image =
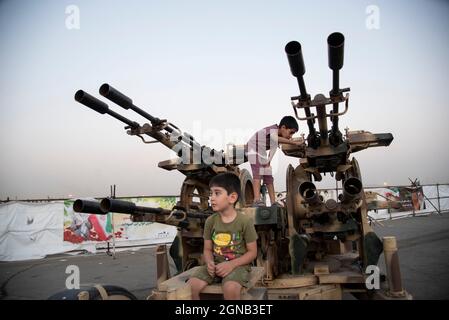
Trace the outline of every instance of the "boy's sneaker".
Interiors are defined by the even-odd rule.
[[[257,200],[253,202],[253,207],[264,207],[267,205],[261,200]]]

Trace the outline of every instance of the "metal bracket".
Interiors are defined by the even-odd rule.
[[[347,93],[345,97],[341,96],[328,98],[324,99],[321,99],[317,101],[314,100],[310,101],[301,101],[301,100],[296,103],[293,101],[291,102],[296,118],[301,121],[306,120],[312,120],[318,118],[318,116],[313,114],[311,116],[302,118],[298,116],[297,109],[303,108],[316,107],[320,105],[325,105],[337,103],[345,102],[345,108],[343,112],[326,114],[325,113],[325,117],[336,117],[343,115],[347,112],[348,108],[349,100],[349,93]]]
[[[156,140],[148,141],[144,139],[145,138],[141,136],[143,135],[137,134],[135,135],[137,136],[142,139],[142,141],[146,144],[157,143],[160,141]]]

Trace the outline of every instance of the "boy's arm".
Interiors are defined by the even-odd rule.
[[[212,240],[204,240],[203,257],[205,263],[207,266],[210,262],[214,262],[213,253],[213,244]]]
[[[240,266],[250,264],[257,256],[257,240],[246,244],[247,252],[240,257],[235,259],[218,264],[216,268],[216,274],[221,277],[225,277],[236,268]]]
[[[297,140],[287,139],[282,137],[278,137],[278,143],[287,144],[295,145],[299,145],[303,143],[303,139]]]
[[[247,252],[240,257],[232,260],[230,261],[233,265],[234,269],[235,268],[239,266],[250,264],[252,261],[256,259],[257,255],[257,241],[254,241],[246,244]]]
[[[271,161],[274,156],[274,155],[276,152],[277,148],[273,149],[271,149],[269,150],[268,161],[268,165],[270,165]]]
[[[212,240],[204,240],[203,257],[208,272],[211,277],[215,277],[215,271],[216,267],[214,262],[213,253],[213,244]]]
[[[300,145],[304,143],[304,142],[302,138],[299,139],[301,140],[296,140],[288,139],[278,136],[277,139],[277,143],[280,144]],[[268,163],[270,164],[271,161],[277,149],[271,149],[269,150]]]

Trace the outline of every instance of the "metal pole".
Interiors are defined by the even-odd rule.
[[[441,214],[440,200],[439,189],[439,185],[437,182],[436,186],[437,188],[437,192],[438,208],[438,213]]]
[[[114,219],[114,215],[111,211],[110,215],[111,214],[112,231],[113,233],[113,259],[116,259],[115,252],[115,232]],[[114,186],[112,198],[115,199],[116,195],[116,186],[114,183]]]
[[[336,199],[334,200],[338,201],[338,181],[336,180],[335,179],[336,183]]]

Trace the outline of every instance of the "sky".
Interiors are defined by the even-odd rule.
[[[291,75],[284,50],[286,44],[293,40],[301,42],[306,69],[305,84],[312,97],[319,93],[328,94],[332,84],[331,72],[327,64],[327,35],[337,31],[345,35],[344,66],[340,73],[340,87],[351,87],[348,113],[340,118],[340,128],[393,134],[394,139],[390,147],[372,148],[354,154],[360,164],[364,186],[405,185],[417,177],[423,183],[449,183],[448,118],[447,85],[449,81],[449,3],[442,1],[231,1],[43,1],[7,0],[0,3],[0,199],[95,197],[108,196],[111,184],[117,184],[117,196],[158,195],[177,195],[185,176],[176,171],[166,171],[157,167],[158,162],[174,157],[173,152],[158,144],[143,144],[139,138],[127,135],[122,123],[106,115],[101,115],[76,102],[73,95],[80,88],[108,103],[111,109],[142,124],[148,121],[129,110],[124,110],[99,95],[98,90],[102,83],[108,83],[133,99],[134,103],[154,116],[168,120],[195,137],[199,142],[221,150],[229,143],[242,144],[257,130],[280,121],[284,115],[293,115],[289,97],[299,94],[296,79]],[[276,191],[285,190],[285,174],[288,164],[297,165],[299,160],[278,152],[273,162]],[[336,184],[328,175],[317,187],[331,187]],[[307,133],[306,123],[300,122],[300,133]]]

